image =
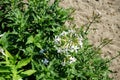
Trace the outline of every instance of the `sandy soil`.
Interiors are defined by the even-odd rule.
[[[91,30],[89,36],[88,36],[90,40],[90,42],[96,46],[98,46],[100,44],[101,40],[101,38],[105,38],[112,39],[112,43],[110,44],[109,44],[103,48],[102,49],[102,54],[103,52],[102,56],[105,58],[111,58],[117,55],[118,54],[117,51],[120,51],[120,0],[62,0],[61,4],[59,5],[64,7],[66,8],[71,7],[77,10],[75,12],[73,15],[75,19],[75,25],[76,23],[78,28],[79,27],[84,24],[88,22],[87,16],[89,18],[93,17],[92,16],[93,11],[98,14],[100,14],[101,18],[100,17],[100,22],[98,23],[93,24],[90,29]],[[110,67],[110,68],[114,73],[109,76],[112,78],[114,78],[114,80],[120,80],[120,57],[115,58],[117,59],[112,60]]]

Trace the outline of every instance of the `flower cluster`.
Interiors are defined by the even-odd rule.
[[[69,63],[70,64],[76,61],[76,58],[71,55],[70,53],[77,53],[79,49],[81,49],[83,45],[82,40],[83,40],[80,34],[79,34],[74,30],[67,30],[69,31],[64,31],[60,34],[56,36],[55,37],[55,41],[54,39],[55,46],[54,46],[56,49],[58,53],[64,53],[66,57],[65,57],[63,62],[62,63],[62,64],[64,67],[66,63]]]
[[[59,53],[63,53],[76,52],[76,54],[78,50],[82,47],[83,43],[82,44],[82,39],[81,35],[77,34],[75,30],[67,30],[69,31],[64,31],[59,35],[55,36],[55,41],[54,39],[55,45],[54,47],[57,49],[58,54]]]

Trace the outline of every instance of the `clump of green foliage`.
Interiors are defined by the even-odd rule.
[[[50,0],[28,0],[26,4],[23,0],[1,0],[0,3],[0,54],[1,52],[0,59],[0,80],[54,80],[111,80],[108,76],[109,71],[108,69],[108,65],[105,60],[101,58],[99,53],[99,49],[95,48],[88,43],[88,40],[86,36],[86,32],[83,27],[79,29],[77,28],[72,29],[68,28],[65,28],[65,22],[72,19],[70,16],[73,10],[61,8],[59,5],[60,0],[55,0],[54,3],[50,4]]]

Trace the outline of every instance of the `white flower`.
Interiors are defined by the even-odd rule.
[[[0,37],[4,36],[4,34],[1,34]]]
[[[74,49],[71,49],[70,52],[74,52]]]
[[[49,63],[48,59],[45,58],[45,59],[41,61],[46,65]]]
[[[75,33],[75,31],[73,30],[68,30],[69,33]]]
[[[83,45],[82,41],[79,41],[79,44],[82,49]]]
[[[4,56],[5,55],[4,51],[1,47],[0,50],[0,54],[1,52]]]
[[[57,45],[60,41],[61,43],[61,38],[59,36],[55,36],[55,42]]]
[[[71,48],[71,50],[69,51],[74,52],[75,51],[76,53],[79,48],[80,47],[72,45]]]
[[[65,61],[61,63],[63,67],[64,65],[65,67],[66,62],[65,64]]]
[[[69,50],[68,48],[65,48],[64,51],[65,52],[67,53]]]
[[[76,61],[76,58],[72,57],[69,58],[70,62],[69,61],[70,64]]]
[[[71,48],[75,50],[79,49],[78,46],[76,46],[72,45]]]
[[[78,43],[80,46],[81,48],[83,45],[82,38],[78,38]]]
[[[42,54],[43,54],[45,50],[43,49],[38,52]]]
[[[60,48],[58,49],[57,50],[58,53],[62,53],[64,51]]]
[[[68,34],[68,32],[64,31],[60,34],[60,36],[64,36]]]

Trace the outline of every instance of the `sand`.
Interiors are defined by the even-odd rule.
[[[102,17],[99,19],[99,23],[95,23],[91,25],[90,31],[88,37],[90,39],[90,43],[94,45],[94,46],[98,46],[100,43],[102,41],[100,40],[105,38],[112,39],[112,40],[111,44],[109,44],[103,48],[102,49],[102,57],[105,58],[109,58],[109,59],[117,55],[118,54],[117,51],[120,51],[120,0],[62,0],[61,4],[59,5],[65,8],[67,8],[71,7],[75,9],[77,9],[76,10],[73,15],[75,21],[74,22],[78,28],[79,27],[82,25],[87,24],[85,23],[89,22],[88,18],[92,19],[91,18],[93,13],[94,12]],[[114,79],[112,80],[120,80],[120,57],[117,57],[117,58],[111,61],[110,68],[114,73],[109,75],[111,76],[110,77]]]

